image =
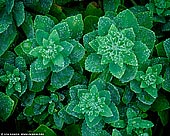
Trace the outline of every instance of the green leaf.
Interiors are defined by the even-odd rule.
[[[41,29],[37,29],[35,34],[37,43],[41,46],[43,46],[43,40],[46,39],[47,40],[49,36],[49,34],[43,30]]]
[[[85,61],[85,69],[91,72],[101,72],[108,66],[106,65],[102,65],[101,62],[101,56],[93,53],[89,55]]]
[[[113,115],[110,117],[104,117],[106,116],[102,117],[105,122],[109,124],[111,123],[115,123],[114,122],[119,120],[120,116],[119,118],[119,113],[118,109],[114,103],[112,103],[114,102],[110,103],[109,108],[110,108]]]
[[[75,40],[70,40],[72,41],[68,41],[73,45],[74,45],[73,49],[70,55],[69,56],[70,59],[72,64],[79,62],[84,56],[85,55],[85,51],[83,46],[77,41]]]
[[[25,62],[24,58],[19,56],[19,58],[18,56],[15,60],[15,66],[21,71],[25,71],[27,69],[26,62]]]
[[[137,94],[137,96],[138,100],[147,105],[149,105],[153,104],[153,103],[155,100],[155,98],[154,98],[148,94],[144,91],[140,92],[142,93]]]
[[[122,136],[122,135],[119,130],[115,129],[113,129],[112,132],[112,136]]]
[[[93,31],[97,29],[97,25],[99,18],[99,17],[91,15],[89,15],[85,17],[84,20],[84,32],[85,34]]]
[[[55,58],[52,59],[52,61],[54,64],[55,65],[59,66],[60,67],[64,67],[64,58],[62,54],[60,53],[58,53]],[[47,64],[48,64],[48,63],[47,62]]]
[[[71,38],[74,39],[80,39],[83,34],[84,24],[83,25],[82,15],[81,14],[77,14],[79,15],[67,17],[65,20],[62,21],[65,22],[68,24],[70,30]]]
[[[50,97],[49,96],[39,95],[41,96],[37,96],[34,100],[34,102],[40,105],[45,105],[49,103],[50,99]]]
[[[41,56],[41,52],[43,48],[42,46],[38,46],[34,48],[28,53],[31,55],[35,57],[36,57],[36,58]]]
[[[34,36],[34,31],[33,24],[32,15],[28,12],[25,11],[25,19],[21,26],[23,31],[24,31],[25,35],[26,33],[27,38],[33,38]]]
[[[73,136],[82,136],[81,131],[81,126],[77,124],[72,124],[64,128],[64,132],[65,136],[70,136],[68,135]],[[71,133],[70,134],[70,132],[71,132]]]
[[[155,43],[156,37],[155,38],[155,33],[153,31],[141,26],[140,25],[138,33],[136,33],[136,41],[140,41],[145,44],[147,44],[145,45],[149,48],[147,49],[150,49],[151,52],[153,48]]]
[[[60,42],[61,45],[64,49],[60,52],[64,55],[62,56],[69,56],[73,50],[74,46],[70,43],[66,41],[62,41],[64,42]]]
[[[126,87],[124,93],[123,92],[122,102],[125,104],[131,103],[129,102],[131,101],[133,96],[134,96],[134,94],[130,89],[129,87]]]
[[[70,39],[71,34],[70,36],[70,30],[68,24],[66,22],[62,22],[60,23],[59,23],[53,27],[51,31],[56,30],[58,33],[60,40],[63,41]]]
[[[0,111],[1,111],[0,114],[0,119],[4,121],[6,121],[8,119],[12,112],[14,105],[14,101],[8,96],[1,92],[0,93],[0,104],[1,102]]]
[[[100,36],[104,36],[107,35],[110,28],[113,23],[114,23],[110,18],[106,17],[101,17],[99,18],[98,27],[98,33]]]
[[[167,39],[163,42],[163,43],[166,54],[166,55],[170,61],[170,45],[169,47],[170,43],[170,38],[169,38]]]
[[[124,120],[118,120],[116,121],[115,121],[110,125],[116,128],[125,128],[126,124]]]
[[[95,126],[100,122],[102,118],[99,116],[98,116],[91,122],[90,123],[89,116],[87,115],[85,115],[85,119],[88,127],[91,128]]]
[[[134,41],[135,46],[133,46],[133,50],[135,54],[139,64],[143,63],[145,61],[149,58],[150,54],[150,51],[147,46],[140,41],[136,41],[135,43]]]
[[[167,110],[163,110],[165,111],[160,111],[158,112],[158,116],[159,116],[164,127],[165,126],[168,124],[169,120],[169,111]]]
[[[121,5],[121,1],[119,0],[104,0],[103,3],[104,10],[105,12],[108,11],[112,11],[116,12],[117,11],[119,6]]]
[[[84,118],[82,117],[84,116],[80,113],[76,112],[73,110],[78,103],[78,101],[74,100],[72,100],[67,106],[66,108],[66,112],[71,115],[80,119]]]
[[[145,91],[154,98],[157,98],[158,96],[158,92],[157,94],[158,89],[156,88],[150,87],[146,87],[148,88],[144,88],[144,92]]]
[[[128,120],[131,119],[135,118],[136,116],[137,118],[137,114],[132,108],[128,108],[126,113]]]
[[[57,136],[55,132],[47,126],[42,124],[37,128],[37,129],[32,132],[37,133],[44,133],[45,136]]]
[[[49,33],[52,28],[54,27],[54,23],[53,20],[52,20],[48,17],[47,16],[37,15],[35,18],[34,22],[34,26],[36,30],[38,29],[43,30],[44,30],[44,31]]]
[[[114,63],[116,62],[113,62],[109,64],[109,70],[114,77],[115,75],[115,77],[120,79],[124,74],[126,69],[126,67],[124,64],[123,67],[121,67],[117,64]]]
[[[162,88],[167,91],[170,92],[170,67],[167,67],[165,73],[164,74],[164,78],[165,80],[162,85]]]
[[[138,68],[139,67],[134,66],[126,65],[126,69],[123,76],[120,78],[120,81],[123,82],[123,83],[128,82],[134,79],[136,75]]]
[[[136,37],[134,32],[133,29],[134,28],[126,28],[121,31],[123,35],[133,42],[135,41],[135,37]]]
[[[105,102],[108,106],[110,104],[111,100],[111,95],[109,91],[107,90],[103,90],[99,91],[99,96],[100,98],[105,97]]]
[[[169,109],[170,107],[169,101],[167,99],[165,95],[161,94],[159,96],[152,105],[151,110],[155,112],[156,110],[157,112]]]
[[[70,81],[73,76],[74,72],[73,68],[69,66],[67,67],[61,71],[57,72],[58,73],[53,72],[51,78],[51,85],[55,87],[57,89],[62,88],[62,87],[67,85]]]
[[[8,28],[12,23],[13,19],[12,18],[12,14],[7,14],[5,10],[5,9],[1,11],[0,16],[1,16],[0,21],[0,34],[7,30]]]
[[[140,87],[140,82],[136,81],[137,80],[133,80],[130,82],[130,86],[131,90],[135,92],[136,93],[141,93],[142,89]]]
[[[23,24],[23,23],[25,19],[25,15],[24,6],[23,2],[19,1],[20,2],[15,2],[15,4],[13,10],[14,15],[13,15],[15,20],[18,27],[22,24]]]
[[[54,113],[53,116],[54,121],[55,125],[57,128],[57,129],[61,130],[64,124],[64,120],[60,117],[56,114],[58,113]]]
[[[157,53],[158,56],[161,57],[166,57],[166,53],[164,47],[163,42],[161,42],[155,45]]]
[[[11,13],[14,6],[14,0],[6,0],[6,10],[9,15],[10,11]]]
[[[0,56],[4,54],[5,52],[10,46],[14,41],[15,38],[17,34],[16,29],[14,24],[13,24],[9,26],[7,30],[2,33],[0,33],[0,39],[1,43],[0,50]]]
[[[43,113],[45,110],[47,106],[46,105],[42,105],[34,103],[33,108],[34,115],[38,115]]]
[[[94,50],[90,45],[89,43],[93,40],[95,39],[98,34],[98,32],[96,31],[92,31],[94,32],[90,32],[84,35],[83,38],[83,44],[87,52],[91,53],[95,51]],[[96,50],[97,52],[97,49]]]
[[[30,76],[33,81],[37,82],[41,82],[45,80],[47,78],[51,71],[50,68],[44,68],[44,66],[41,61],[42,60],[37,59],[36,61],[31,64],[30,69]]]
[[[129,52],[123,55],[123,62],[126,64],[133,66],[138,66],[138,62],[136,56],[133,52]]]
[[[113,116],[113,114],[111,110],[108,105],[103,105],[102,110],[100,113],[101,116],[109,117]]]
[[[136,18],[132,12],[129,10],[127,9],[123,11],[118,14],[114,19],[114,21],[115,21],[118,28],[122,29],[129,28],[133,28],[133,29],[135,33],[138,32],[139,28],[138,23]]]
[[[55,103],[54,102],[50,102],[50,103],[48,107],[48,112],[49,114],[53,114],[55,109]]]

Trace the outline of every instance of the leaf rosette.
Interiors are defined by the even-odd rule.
[[[97,79],[96,81],[91,83],[88,87],[88,88],[84,85],[77,85],[70,88],[70,92],[71,100],[66,109],[67,113],[72,115],[80,119],[86,118],[85,119],[88,127],[91,128],[98,124],[101,120],[103,120],[107,123],[109,122],[113,122],[119,119],[119,114],[117,108],[113,102],[111,102],[111,95],[109,90],[106,90],[103,88],[98,87],[97,85],[100,81],[101,84],[101,80]]]
[[[155,36],[153,32],[150,30],[144,27],[139,25],[136,18],[133,13],[129,10],[125,10],[121,12],[116,16],[115,16],[113,20],[110,18],[105,16],[100,18],[98,24],[98,30],[88,33],[84,36],[84,44],[87,51],[91,53],[87,58],[85,62],[85,69],[91,72],[102,72],[108,67],[112,75],[119,79],[123,82],[127,82],[133,79],[137,73],[138,65],[143,63],[146,59],[147,60],[154,45],[155,40]],[[147,38],[146,34],[150,34],[151,38]],[[150,41],[150,43],[147,42]]]
[[[146,73],[145,73],[142,71],[138,71],[134,80],[133,79],[130,83],[131,90],[135,92],[136,93],[139,100],[144,103],[148,105],[151,105],[158,96],[158,85],[160,85],[164,80],[160,75],[160,73],[162,69],[162,65],[161,64],[157,64],[155,65],[147,68]]]

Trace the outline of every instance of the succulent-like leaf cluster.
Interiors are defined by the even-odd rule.
[[[151,67],[148,67],[146,71],[146,73],[145,73],[142,71],[138,71],[134,80],[130,82],[130,86],[133,92],[134,91],[136,93],[139,100],[146,104],[152,104],[152,103],[158,96],[158,85],[159,85],[165,80],[159,75],[162,69],[162,65],[160,64],[158,64]],[[149,102],[149,97],[152,100],[150,101]],[[144,93],[145,92],[147,93]]]
[[[119,79],[123,82],[127,82],[131,80],[135,77],[138,68],[138,64],[140,64],[144,62],[149,56],[150,50],[148,49],[152,49],[155,39],[153,32],[149,30],[146,28],[139,26],[136,18],[131,11],[127,10],[125,10],[117,15],[113,20],[111,18],[107,17],[102,17],[99,19],[98,26],[98,31],[89,33],[84,36],[84,44],[92,48],[91,54],[88,56],[85,62],[85,66],[86,70],[93,72],[102,72],[107,67],[109,67],[109,71],[113,74],[112,75]],[[143,31],[152,35],[151,43],[149,46],[144,39],[143,41],[144,35],[142,36]],[[128,23],[126,23],[127,21],[128,19]],[[91,38],[91,40],[88,39]]]

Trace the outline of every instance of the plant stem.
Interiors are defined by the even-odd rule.
[[[130,0],[134,6],[137,6],[137,4],[134,0]]]

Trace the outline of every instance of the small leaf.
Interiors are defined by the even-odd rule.
[[[163,110],[165,111],[160,111],[158,112],[158,116],[159,116],[164,127],[165,126],[168,124],[169,120],[169,110]]]
[[[136,56],[133,52],[129,52],[123,55],[123,62],[126,64],[134,66],[138,66],[138,62]]]
[[[23,2],[19,1],[20,2],[15,2],[13,10],[14,14],[15,15],[13,15],[15,20],[18,27],[22,24],[23,24],[23,23],[25,19],[25,15],[24,6]]]
[[[74,46],[70,43],[66,41],[62,41],[64,42],[60,42],[61,45],[64,49],[60,52],[64,55],[62,56],[69,56],[73,50]]]
[[[56,73],[54,72],[52,73],[51,80],[51,85],[55,87],[57,89],[62,88],[62,87],[67,85],[70,81],[74,73],[74,71],[72,67],[69,66],[67,67],[61,71]]]
[[[49,114],[53,114],[54,112],[55,107],[55,103],[53,102],[51,102],[48,107],[48,112]]]
[[[153,103],[155,100],[155,98],[154,98],[148,94],[144,91],[143,91],[139,94],[137,94],[137,98],[143,103],[147,105],[149,105],[153,104]]]
[[[42,124],[37,128],[37,129],[32,132],[37,133],[44,133],[45,136],[57,136],[55,132],[47,126]]]
[[[34,26],[37,31],[37,29],[44,30],[46,32],[50,32],[50,30],[54,27],[54,23],[53,20],[52,20],[48,17],[47,16],[37,15],[35,18],[34,22]]]
[[[119,130],[115,129],[113,129],[112,132],[112,136],[122,136],[122,135]]]
[[[14,105],[14,101],[8,96],[1,92],[0,93],[0,104],[1,102],[0,111],[1,111],[0,114],[0,119],[4,121],[6,121],[8,119],[12,112]]]
[[[53,30],[50,34],[48,39],[50,42],[54,42],[55,44],[59,44],[60,40],[59,35],[57,31],[58,30]]]
[[[157,98],[158,96],[157,90],[158,92],[157,88],[149,87],[146,88],[144,88],[145,91],[154,98]]]
[[[34,48],[28,53],[31,55],[35,57],[40,57],[41,56],[41,52],[43,48],[42,46],[38,46]]]
[[[41,95],[42,96],[37,96],[34,100],[34,102],[40,105],[45,105],[49,103],[50,99],[50,97],[49,96],[45,96]]]
[[[101,56],[96,54],[93,54],[93,53],[89,55],[85,61],[85,69],[91,72],[101,72],[105,69],[107,65],[102,65],[101,62]]]
[[[12,10],[14,6],[14,0],[7,0],[6,3],[6,8],[8,15],[11,11],[12,13]]]
[[[131,90],[135,92],[136,93],[141,93],[142,89],[140,87],[140,82],[136,81],[137,80],[133,80],[130,82],[130,86]]]
[[[120,81],[124,83],[127,82],[128,82],[134,79],[136,75],[138,68],[139,67],[128,65],[126,65],[126,69],[123,76],[120,78]]]
[[[35,34],[37,43],[41,46],[43,46],[43,39],[46,39],[47,40],[49,36],[49,34],[43,30],[41,29],[37,29]]]
[[[170,67],[167,67],[165,73],[164,74],[164,78],[165,80],[162,85],[163,89],[169,92],[170,92]]]
[[[56,65],[60,67],[64,67],[64,59],[62,54],[60,53],[58,53],[55,58],[52,58],[52,63],[53,61],[54,65]],[[48,64],[48,63],[47,62],[47,64]]]
[[[125,73],[126,67],[124,64],[123,67],[121,67],[117,64],[114,63],[116,62],[113,62],[109,64],[109,69],[113,76],[115,76],[115,77],[120,79],[123,75]]]
[[[166,54],[166,55],[170,61],[170,38],[169,38],[167,39],[163,42],[163,43]]]
[[[73,49],[69,57],[71,61],[72,64],[74,64],[80,61],[83,57],[85,53],[84,47],[77,41],[76,40],[72,40],[68,42],[75,46],[73,48]]]
[[[56,114],[58,113],[54,113],[53,116],[54,121],[55,125],[57,128],[57,129],[61,130],[64,124],[64,120],[60,117]]]
[[[109,105],[103,105],[102,110],[100,113],[101,116],[109,117],[113,116],[113,114],[111,110],[108,106]]]
[[[88,115],[85,115],[85,119],[88,127],[91,128],[95,126],[100,122],[102,118],[99,116],[95,118],[92,122],[90,122],[89,117]]]
[[[134,32],[133,29],[134,28],[126,28],[121,31],[123,35],[133,42],[135,41],[135,37],[136,37]]]

